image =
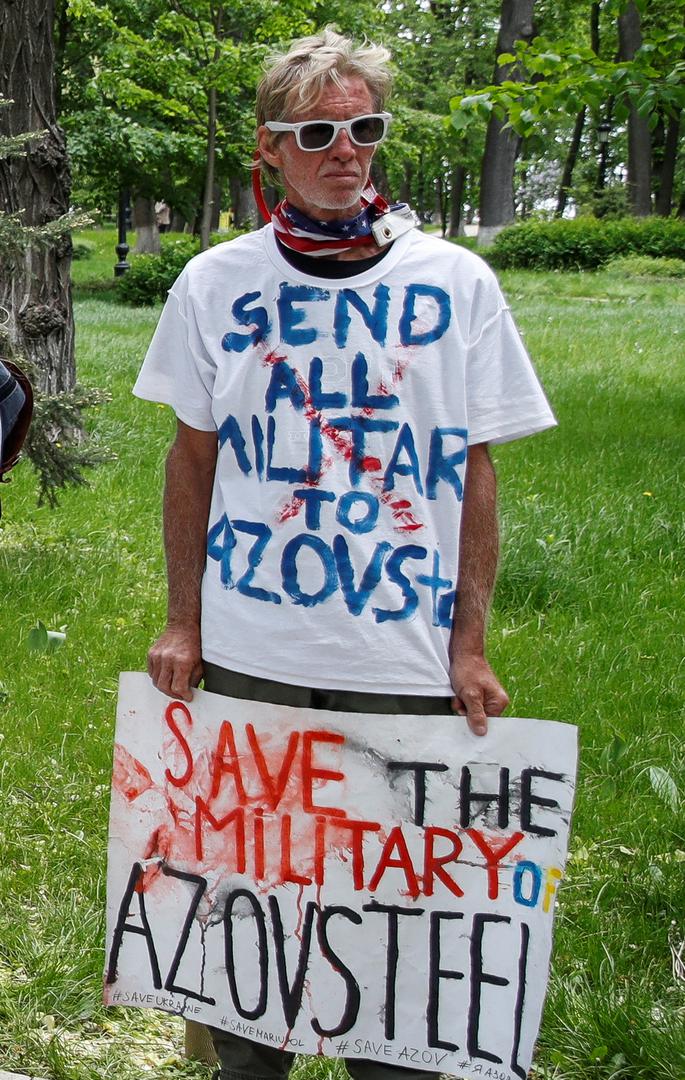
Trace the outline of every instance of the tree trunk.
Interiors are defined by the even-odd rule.
[[[555,217],[561,218],[567,205],[569,191],[572,183],[573,174],[579,151],[586,117],[586,109],[584,105],[577,115],[571,140],[560,182],[555,213]]]
[[[202,252],[209,247],[214,201],[214,181],[216,153],[217,99],[216,87],[211,86],[208,93],[207,157],[200,235],[200,245]]]
[[[222,197],[222,190],[220,185],[215,180],[213,191],[213,203],[210,227],[212,232],[217,232],[220,226]]]
[[[451,184],[450,217],[448,235],[451,239],[463,234],[463,228],[461,220],[466,176],[466,171],[464,166],[460,164],[453,167],[451,174]]]
[[[133,213],[133,226],[136,232],[136,241],[135,254],[160,254],[160,236],[155,213],[155,200],[142,195],[136,194],[134,198]]]
[[[55,117],[54,55],[53,46],[54,0],[24,0],[20,3],[4,3],[0,8],[0,95],[14,100],[14,105],[0,111],[0,133],[8,135],[47,130],[45,135],[29,144],[27,156],[0,162],[0,211],[22,213],[24,225],[44,225],[68,211],[71,181],[64,137]],[[41,391],[52,393],[72,388],[75,381],[73,346],[73,320],[70,283],[71,241],[68,237],[50,246],[44,244],[24,253],[10,273],[0,274],[0,305],[10,313],[6,331],[11,349],[34,366]]]
[[[403,171],[403,177],[400,185],[399,200],[410,205],[412,204],[412,184],[413,170],[411,162],[405,160]]]
[[[64,59],[69,35],[70,24],[67,0],[58,0],[55,16],[55,58],[54,67],[56,116],[60,118],[62,110],[62,92]]]
[[[373,161],[371,171],[371,181],[378,192],[384,197],[392,202],[392,195],[388,178],[387,172],[379,159]]]
[[[638,216],[649,216],[652,212],[651,197],[651,137],[647,120],[639,115],[635,106],[631,104],[628,122],[628,172],[627,181],[629,202],[633,213]],[[640,14],[634,0],[630,1],[618,20],[620,59],[631,60],[642,44]]]
[[[581,143],[586,117],[587,110],[584,105],[576,116],[575,125],[560,182],[555,213],[555,217],[561,218],[565,210]],[[599,56],[600,46],[600,6],[599,2],[592,2],[590,10],[590,45],[595,55]]]
[[[230,180],[231,201],[233,209],[233,223],[236,228],[241,228],[247,226],[255,226],[260,220],[252,191],[251,184],[245,184],[241,178],[233,176]],[[268,197],[269,188],[267,188],[265,194],[267,205],[273,208]]]
[[[448,218],[448,210],[449,194],[446,188],[445,180],[443,175],[439,175],[436,179],[435,184],[435,211],[439,219],[442,238],[445,238],[447,232]]]
[[[514,168],[520,145],[520,138],[510,129],[505,128],[506,120],[492,115],[488,124],[485,147],[481,170],[480,195],[480,224],[478,242],[483,245],[491,243],[497,233],[514,219],[514,203],[513,186]],[[533,16],[534,0],[502,0],[496,55],[514,50],[515,42],[519,40],[530,41],[534,35]],[[502,67],[496,66],[493,80],[497,85],[506,80],[520,80],[520,74],[514,64]]]
[[[659,167],[657,178],[658,184],[655,199],[655,214],[666,217],[670,216],[672,206],[674,179],[679,147],[680,117],[670,117],[663,148],[663,155]]]
[[[597,175],[595,186],[595,192],[602,192],[606,185],[606,178],[608,162],[609,148],[609,141],[599,142],[599,151]],[[612,95],[607,101],[603,122],[610,127],[612,121],[615,99]]]
[[[417,204],[416,209],[422,223],[427,223],[427,213],[430,213],[429,205],[425,195],[426,179],[424,172],[424,161],[423,154],[419,154],[417,185]]]

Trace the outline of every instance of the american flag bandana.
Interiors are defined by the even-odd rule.
[[[373,221],[389,211],[402,208],[406,204],[393,204],[391,207],[370,183],[361,194],[362,211],[353,218],[346,220],[322,221],[311,218],[289,205],[286,199],[281,201],[272,212],[271,220],[278,239],[288,248],[317,257],[323,257],[369,243]]]

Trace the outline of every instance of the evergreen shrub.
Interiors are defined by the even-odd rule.
[[[497,236],[493,245],[487,252],[488,261],[498,269],[579,270],[596,270],[619,256],[634,255],[680,259],[685,257],[685,221],[678,219],[628,217],[615,219],[596,219],[589,216],[566,220],[524,222],[508,227]]]

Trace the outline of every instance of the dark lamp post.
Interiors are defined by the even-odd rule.
[[[127,218],[129,211],[129,191],[125,189],[120,189],[119,193],[118,212],[118,242],[115,248],[119,261],[114,265],[114,273],[115,277],[122,277],[130,267],[130,263],[126,261],[126,257],[130,249],[127,243]]]
[[[599,149],[599,161],[596,188],[596,192],[601,192],[605,186],[606,180],[608,149],[608,144],[612,126],[608,120],[603,120],[597,126],[597,138]]]

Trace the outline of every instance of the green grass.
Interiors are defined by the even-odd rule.
[[[512,696],[512,714],[573,721],[581,727],[582,753],[571,859],[557,917],[555,956],[535,1075],[557,1080],[684,1080],[685,983],[673,977],[669,937],[685,935],[685,876],[682,642],[683,550],[683,295],[679,282],[619,279],[609,274],[509,273],[501,278],[561,423],[558,430],[496,450],[503,521],[503,557],[490,634],[490,656]],[[113,398],[90,418],[118,459],[90,476],[90,487],[65,492],[56,511],[36,507],[36,478],[24,463],[1,493],[0,563],[3,615],[0,625],[0,1067],[62,1080],[208,1077],[208,1069],[182,1061],[182,1027],[170,1017],[100,1007],[107,807],[117,672],[143,668],[147,648],[162,623],[165,592],[159,523],[163,460],[174,422],[167,410],[137,401],[129,392],[160,310],[123,307],[111,291],[114,234],[93,232],[99,252],[75,264],[78,369],[81,382],[108,388]],[[49,656],[28,652],[27,635],[37,620],[66,634],[66,645]],[[680,805],[652,785],[652,768],[666,769],[679,787]],[[326,1068],[316,1062],[301,1067],[308,1080],[321,1079]]]

